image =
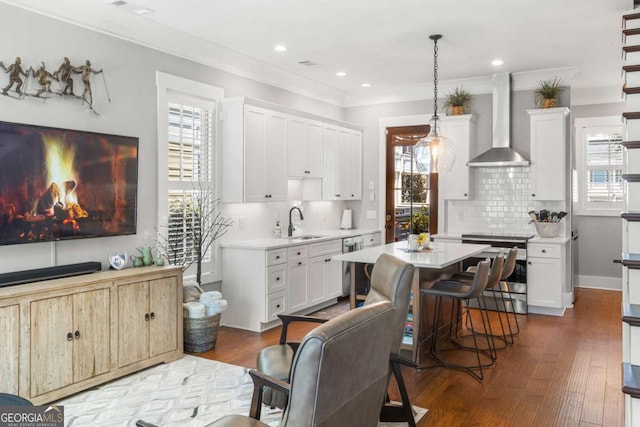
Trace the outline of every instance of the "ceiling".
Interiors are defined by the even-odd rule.
[[[410,0],[136,0],[121,6],[112,5],[113,0],[0,0],[15,5],[114,35],[299,92],[349,105],[390,101],[413,96],[424,99],[433,83],[433,43],[427,36],[438,33],[444,36],[439,42],[439,79],[450,86],[460,83],[474,92],[482,92],[483,84],[474,84],[497,72],[507,71],[518,75],[530,75],[528,86],[533,87],[538,78],[559,76],[574,88],[616,88],[615,94],[619,100],[621,56],[620,15],[632,8],[633,0]],[[154,11],[140,16],[134,12],[143,6]],[[274,45],[287,45],[287,52],[275,52]],[[492,66],[491,61],[498,58],[504,61],[503,66]],[[335,76],[338,71],[347,72],[345,77]],[[364,82],[372,84],[368,89],[360,87]],[[301,65],[300,61],[308,61],[315,65]]]

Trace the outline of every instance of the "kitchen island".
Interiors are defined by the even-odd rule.
[[[407,242],[403,241],[334,256],[332,260],[352,263],[351,274],[351,291],[350,302],[351,308],[355,308],[357,300],[365,299],[365,295],[356,295],[355,284],[355,272],[358,264],[373,264],[381,254],[386,253],[413,265],[416,267],[412,288],[412,299],[407,329],[412,331],[412,335],[407,334],[403,345],[403,349],[411,352],[413,360],[420,365],[420,361],[428,351],[429,345],[433,320],[427,314],[431,312],[432,299],[418,297],[421,288],[428,288],[433,283],[441,278],[447,277],[460,270],[462,261],[487,250],[490,246],[479,244],[468,244],[448,242],[430,242],[430,247],[419,251],[411,252],[407,250]]]

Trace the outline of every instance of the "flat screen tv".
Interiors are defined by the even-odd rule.
[[[30,125],[0,122],[0,245],[5,245],[95,237],[136,234],[137,175],[138,165],[138,138]]]

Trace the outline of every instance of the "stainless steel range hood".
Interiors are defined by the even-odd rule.
[[[529,161],[516,151],[510,147],[510,111],[511,89],[510,75],[507,73],[493,75],[493,131],[492,148],[470,160],[467,165],[471,167],[481,167],[522,166],[529,166]]]

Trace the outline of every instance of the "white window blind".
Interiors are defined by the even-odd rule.
[[[619,117],[606,118],[576,119],[576,166],[578,174],[578,213],[589,215],[617,215],[623,208],[624,184],[622,178],[624,167],[624,153],[622,144],[622,125]]]
[[[168,208],[167,239],[176,261],[186,263],[194,261],[194,249],[196,241],[202,239],[202,231],[210,219],[206,214],[212,207],[212,199],[209,195],[215,191],[213,160],[214,137],[215,133],[212,104],[201,107],[170,102],[168,106],[168,131],[167,174],[168,184],[167,188]],[[202,259],[203,263],[212,262],[212,254],[209,250]],[[196,99],[188,104],[199,104]]]
[[[201,283],[209,283],[221,279],[218,247],[210,245],[205,239],[210,236],[208,224],[213,221],[218,213],[218,203],[216,141],[216,109],[217,101],[225,96],[223,90],[209,85],[158,72],[157,76],[158,92],[158,231],[165,244],[171,262],[177,265],[186,265],[192,263],[185,273],[185,281],[189,281],[196,277],[197,267],[195,263],[197,247],[208,248],[202,260]]]

